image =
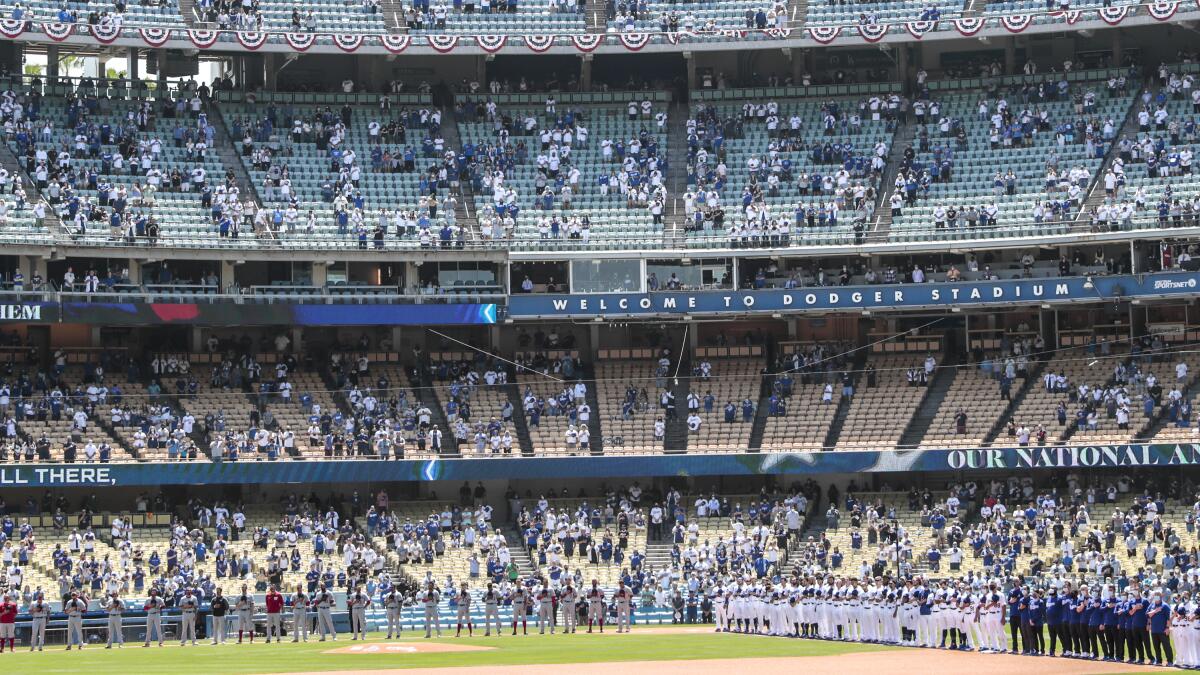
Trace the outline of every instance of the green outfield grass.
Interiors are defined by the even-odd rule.
[[[820,656],[893,649],[889,647],[849,643],[780,639],[711,633],[664,634],[650,628],[627,635],[548,635],[426,639],[406,633],[401,643],[436,642],[494,647],[485,651],[409,654],[401,653],[329,654],[330,650],[365,643],[352,641],[345,634],[336,642],[261,644],[258,638],[254,644],[211,646],[206,643],[180,648],[176,642],[161,648],[127,643],[123,649],[89,646],[86,650],[66,652],[62,646],[48,647],[46,652],[28,653],[28,647],[0,655],[0,667],[4,673],[70,673],[74,675],[146,675],[163,672],[181,675],[253,674],[364,669],[541,664],[647,660],[684,660],[751,657]],[[398,642],[383,640],[382,634],[373,634],[365,645]]]

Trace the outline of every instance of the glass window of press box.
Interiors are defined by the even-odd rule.
[[[710,259],[686,260],[647,260],[646,291],[678,290],[725,289],[732,287],[732,262],[728,259]]]
[[[642,286],[642,260],[626,259],[590,259],[571,261],[571,292],[584,293],[640,292]]]

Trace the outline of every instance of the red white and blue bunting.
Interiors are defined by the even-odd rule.
[[[60,42],[71,36],[74,31],[74,24],[53,22],[43,24],[42,28],[45,35],[56,42]]]
[[[312,33],[298,33],[290,32],[285,34],[285,39],[289,47],[299,52],[307,51],[316,41],[316,34]]]
[[[480,48],[489,53],[495,53],[504,47],[507,41],[507,36],[503,35],[480,35],[476,37],[476,43]]]
[[[951,29],[963,37],[974,37],[986,28],[1001,28],[1010,33],[1022,33],[1043,16],[1057,24],[1076,25],[1080,20],[1099,20],[1114,27],[1126,19],[1141,14],[1141,8],[1155,21],[1169,21],[1176,16],[1186,0],[1144,0],[1140,3],[1106,7],[946,19],[944,28],[938,21],[903,21],[865,25],[831,25],[773,28],[758,30],[733,27],[702,31],[689,30],[670,33],[657,32],[507,35],[493,34],[465,37],[453,35],[432,35],[281,32],[248,32],[152,27],[102,27],[68,23],[5,19],[0,18],[0,38],[36,40],[40,34],[55,42],[85,42],[90,38],[100,45],[114,44],[118,39],[137,40],[152,48],[161,48],[172,42],[185,42],[205,51],[221,43],[221,49],[259,50],[270,45],[305,52],[318,45],[332,45],[341,52],[352,53],[368,45],[396,55],[415,47],[439,53],[451,53],[461,46],[491,54],[524,46],[534,53],[544,53],[555,47],[573,47],[575,52],[590,53],[603,46],[619,46],[630,52],[639,52],[657,40],[673,46],[695,41],[737,41],[755,33],[774,40],[808,40],[824,45],[836,42],[879,42],[894,30],[920,40],[931,33]],[[1195,0],[1195,8],[1189,2],[1185,8],[1191,13],[1200,9],[1200,0]]]

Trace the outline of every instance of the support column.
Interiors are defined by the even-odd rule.
[[[475,79],[479,84],[481,88],[481,91],[487,91],[487,63],[488,57],[484,56],[476,57],[476,74]]]
[[[142,281],[142,260],[130,258],[127,263],[130,284],[140,285]]]
[[[264,72],[263,80],[264,84],[264,90],[269,91],[277,91],[278,58],[276,54],[272,53],[263,54]]]
[[[222,290],[229,289],[235,286],[235,274],[236,266],[233,260],[222,260],[220,263],[220,286]]]
[[[805,69],[805,63],[807,56],[807,50],[788,49],[791,65],[791,74],[793,86],[801,86]]]
[[[683,54],[686,63],[687,77],[687,84],[689,91],[695,90],[697,87],[697,79],[695,58],[693,52],[687,51]]]
[[[154,57],[156,61],[156,66],[157,88],[160,96],[164,96],[167,89],[166,75],[167,55],[166,50],[161,50],[154,51]]]
[[[696,326],[693,324],[688,332],[688,347],[692,355],[694,355],[699,346],[698,331]]]
[[[580,75],[580,85],[581,91],[590,91],[592,88],[592,71],[593,57],[591,53],[585,54],[581,57]]]
[[[327,283],[327,268],[326,264],[319,262],[314,262],[311,266],[311,285],[318,287],[324,287]]]
[[[1120,32],[1116,30],[1109,31],[1112,35],[1112,67],[1121,67],[1123,59],[1123,51],[1122,38]]]
[[[420,284],[419,267],[415,262],[404,263],[404,290],[406,293],[411,292],[419,293]]]
[[[897,46],[896,73],[897,81],[901,83],[901,87],[902,91],[908,91],[909,69],[909,49],[908,45],[902,43]]]
[[[594,362],[598,359],[600,338],[600,326],[594,323],[589,326],[589,357],[592,362]]]
[[[1016,69],[1015,58],[1015,37],[1009,37],[1005,39],[1004,50],[1004,66],[1006,75],[1013,75]]]
[[[59,47],[56,45],[49,45],[47,48],[47,83],[56,83],[59,77]]]
[[[128,49],[127,58],[127,68],[128,78],[131,82],[131,86],[140,79],[141,75],[140,71],[139,50],[132,47]]]

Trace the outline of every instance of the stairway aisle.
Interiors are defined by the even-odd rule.
[[[919,447],[943,403],[949,390],[956,378],[958,359],[952,356],[947,356],[944,362],[937,367],[932,378],[927,384],[920,404],[907,425],[898,443],[899,448],[914,448]]]

